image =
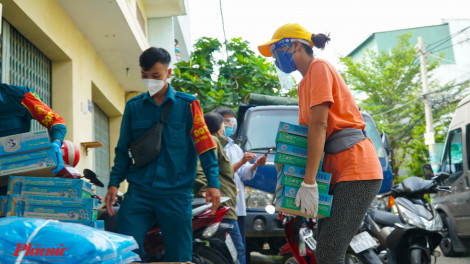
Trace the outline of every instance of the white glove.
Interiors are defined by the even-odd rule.
[[[317,183],[313,184],[307,184],[303,182],[302,182],[296,196],[295,203],[297,207],[300,207],[301,212],[316,217],[318,213],[318,202],[319,198],[318,189]]]

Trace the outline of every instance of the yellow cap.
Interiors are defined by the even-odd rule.
[[[268,57],[272,56],[270,48],[271,44],[275,43],[280,40],[286,38],[298,39],[302,39],[307,40],[310,44],[312,48],[314,45],[311,39],[312,34],[299,24],[295,23],[290,23],[284,25],[277,29],[273,35],[272,39],[268,42],[258,46],[258,49],[263,56]]]

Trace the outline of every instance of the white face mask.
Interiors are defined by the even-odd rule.
[[[142,80],[144,84],[147,88],[150,95],[151,97],[160,91],[161,91],[164,86],[166,82],[164,80],[148,79],[142,79]]]

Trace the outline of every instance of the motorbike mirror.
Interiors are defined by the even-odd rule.
[[[384,133],[380,136],[382,136],[382,143],[386,152],[387,156],[391,155],[390,154],[390,142],[388,134]]]
[[[84,169],[83,174],[84,172],[84,177],[89,180],[90,180],[91,183],[94,184],[99,187],[104,187],[104,184],[98,179],[96,175],[93,171],[88,169]]]
[[[432,168],[430,164],[426,164],[422,166],[425,179],[428,180],[432,179],[432,178],[434,175]]]

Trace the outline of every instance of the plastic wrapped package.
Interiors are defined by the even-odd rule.
[[[118,234],[100,230],[79,224],[65,223],[53,220],[18,217],[7,217],[0,220],[0,263],[55,263],[60,262],[73,264],[74,263],[130,263],[140,259],[132,250],[138,248],[137,244],[133,237]]]

